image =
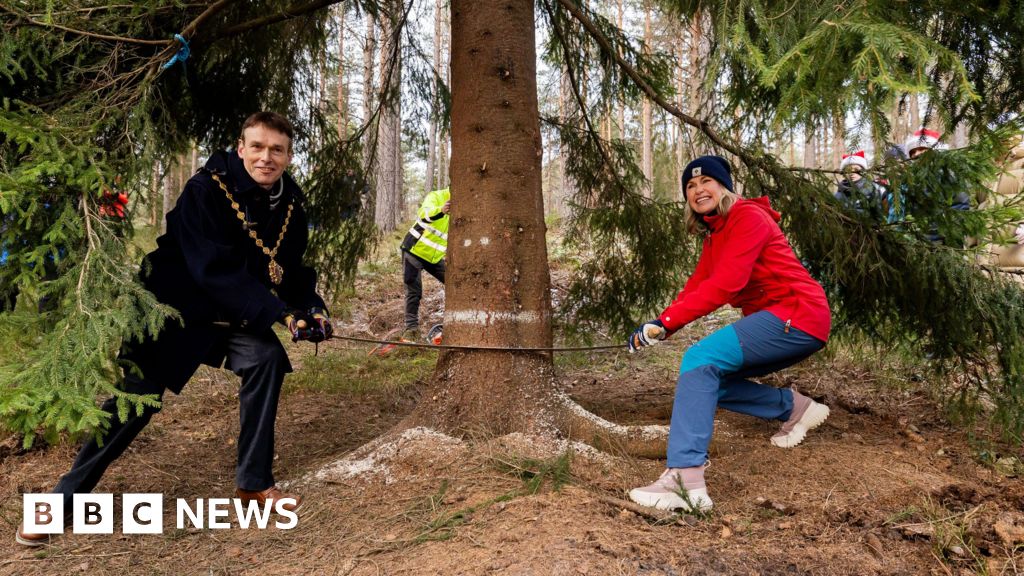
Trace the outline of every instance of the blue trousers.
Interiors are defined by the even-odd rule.
[[[709,335],[689,348],[683,357],[678,378],[668,440],[667,466],[673,468],[701,466],[705,463],[713,429],[714,415],[717,407],[765,419],[787,420],[793,407],[792,391],[753,382],[747,378],[766,375],[795,364],[823,348],[825,342],[789,326],[769,312],[763,311],[746,317]]]

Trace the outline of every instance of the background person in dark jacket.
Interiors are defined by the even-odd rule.
[[[178,394],[201,364],[226,367],[241,377],[236,495],[243,500],[263,502],[293,497],[295,503],[281,502],[286,510],[298,509],[302,499],[282,492],[275,486],[272,468],[277,407],[284,374],[293,370],[283,347],[271,328],[275,322],[283,322],[295,340],[321,341],[333,333],[323,300],[316,292],[316,273],[301,263],[309,235],[299,187],[285,171],[292,158],[293,129],[286,117],[263,111],[249,117],[243,125],[237,151],[215,153],[197,174],[188,181],[175,208],[167,216],[167,232],[157,240],[158,248],[148,255],[142,283],[162,301],[180,312],[182,323],[170,319],[155,338],[126,343],[120,357],[141,369],[141,378],[126,368],[124,388],[130,393],[162,396],[166,388]],[[147,407],[140,416],[132,411],[125,423],[118,420],[114,398],[103,404],[112,417],[101,444],[90,438],[81,449],[70,471],[60,480],[53,492],[64,494],[65,514],[70,514],[73,494],[92,491],[111,462],[118,458],[159,409]],[[47,535],[25,534],[20,528],[16,539],[27,546],[46,543]]]
[[[871,179],[866,177],[861,173],[868,169],[864,151],[860,150],[851,154],[844,154],[839,168],[843,173],[843,179],[838,183],[835,197],[841,202],[859,212],[868,214],[871,218],[877,221],[882,221],[885,215],[883,189]]]

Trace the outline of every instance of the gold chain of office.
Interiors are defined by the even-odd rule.
[[[270,280],[274,285],[280,285],[283,279],[284,270],[282,266],[276,262],[275,257],[286,233],[294,206],[293,202],[289,203],[283,225],[276,243],[272,249],[267,248],[246,219],[245,215],[241,210],[239,205],[227,187],[215,173],[210,175],[223,191],[236,213],[237,218],[242,222],[243,228],[255,242],[255,243],[269,259],[268,271]]]

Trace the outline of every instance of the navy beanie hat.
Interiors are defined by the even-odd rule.
[[[690,162],[685,168],[682,175],[682,185],[685,197],[686,187],[690,179],[696,176],[709,176],[716,180],[732,193],[733,191],[733,184],[731,176],[731,169],[728,162],[725,158],[715,155],[705,155],[697,158]]]

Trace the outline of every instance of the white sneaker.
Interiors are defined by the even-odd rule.
[[[675,469],[666,469],[659,479],[650,485],[630,490],[628,494],[630,499],[637,504],[663,510],[670,510],[681,509],[692,512],[706,512],[712,509],[713,503],[708,495],[706,487],[691,489],[684,488],[681,474]]]
[[[826,405],[818,403],[807,397],[793,390],[794,404],[790,417],[770,440],[773,445],[782,448],[790,448],[799,445],[806,436],[807,432],[821,425],[830,414],[830,410]]]

